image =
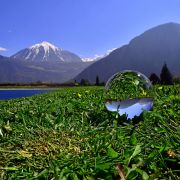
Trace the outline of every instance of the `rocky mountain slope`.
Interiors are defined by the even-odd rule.
[[[165,61],[173,75],[180,75],[180,24],[172,23],[168,23],[153,28],[147,31],[131,40],[129,44],[123,46],[113,51],[107,56],[96,62],[91,65],[84,70],[79,75],[74,78],[79,81],[83,78],[93,82],[95,81],[97,74],[101,81],[107,81],[110,76],[119,71],[127,69],[140,71],[148,76],[152,73],[157,73],[158,76]]]

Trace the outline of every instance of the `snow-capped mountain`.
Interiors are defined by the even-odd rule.
[[[11,58],[24,60],[27,61],[39,62],[50,61],[71,62],[82,62],[81,58],[75,54],[71,52],[67,51],[57,47],[50,43],[45,41],[42,42],[37,44],[36,44],[28,48],[21,50],[12,56],[11,57]]]
[[[83,63],[84,62],[88,62],[97,61],[107,56],[113,51],[117,48],[114,48],[109,50],[104,54],[100,55],[95,55],[94,57],[82,58]]]

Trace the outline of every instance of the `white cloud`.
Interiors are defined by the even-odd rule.
[[[0,52],[7,51],[7,49],[2,47],[0,47]]]

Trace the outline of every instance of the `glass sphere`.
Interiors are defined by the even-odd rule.
[[[121,115],[126,114],[128,119],[131,119],[141,114],[143,110],[149,110],[151,109],[153,105],[152,90],[152,86],[150,81],[146,76],[141,73],[136,71],[127,70],[125,71],[119,72],[113,75],[107,82],[105,88],[105,105],[108,111],[115,111],[119,113]]]

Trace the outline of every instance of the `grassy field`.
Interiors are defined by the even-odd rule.
[[[81,179],[93,180],[94,179],[130,179],[176,179],[180,178],[180,125],[179,121],[180,115],[180,86],[159,86],[155,87],[154,107],[152,111],[145,112],[138,118],[133,121],[129,121],[125,120],[125,116],[121,117],[116,113],[108,112],[104,107],[103,87],[89,87],[67,88],[44,94],[26,98],[6,101],[0,101],[0,179],[44,179],[61,180],[70,179],[74,180]]]

